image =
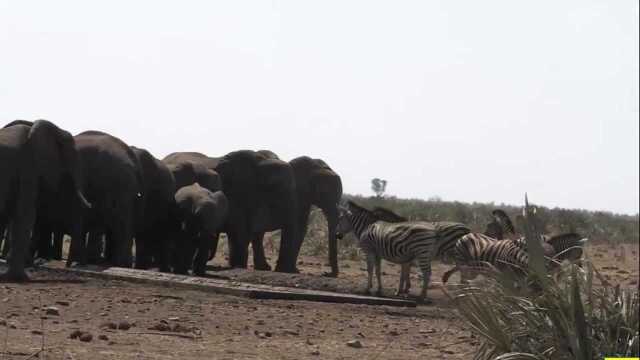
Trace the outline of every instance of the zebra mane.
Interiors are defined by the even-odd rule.
[[[409,220],[404,217],[397,214],[391,210],[381,207],[373,207],[372,213],[375,217],[382,221],[394,223],[401,222],[405,222]]]

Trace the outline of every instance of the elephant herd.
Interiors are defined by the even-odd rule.
[[[196,152],[175,152],[160,160],[143,148],[128,145],[119,138],[100,131],[86,131],[74,136],[46,120],[29,121],[17,120],[0,129],[0,235],[5,233],[1,254],[7,258],[8,270],[2,277],[10,281],[24,281],[28,279],[25,268],[35,258],[62,259],[64,234],[71,237],[66,266],[106,263],[118,266],[146,269],[156,267],[165,272],[204,274],[207,262],[215,256],[219,234],[225,232],[229,240],[229,266],[247,268],[249,243],[253,250],[254,268],[262,270],[271,270],[264,253],[262,239],[265,232],[281,229],[281,241],[275,271],[295,272],[297,259],[305,234],[312,204],[322,210],[328,222],[329,259],[332,277],[338,274],[336,233],[338,206],[342,193],[341,179],[324,161],[304,156],[285,162],[268,150],[255,151],[247,150],[234,151],[220,157],[212,157]]]

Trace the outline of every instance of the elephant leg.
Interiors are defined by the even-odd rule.
[[[295,273],[299,271],[296,269],[297,253],[297,248],[299,244],[297,244],[295,226],[283,227],[279,251],[279,254],[275,271],[282,272]]]
[[[248,259],[248,243],[249,235],[246,229],[236,228],[227,234],[229,239],[229,252],[230,250],[229,259],[230,265],[231,267],[246,268]]]
[[[97,230],[90,231],[88,235],[87,246],[87,259],[88,263],[93,264],[98,264],[101,262],[102,250],[103,232],[96,229]]]
[[[193,260],[194,244],[197,240],[192,233],[187,231],[183,231],[177,244],[177,246],[174,252],[174,257],[173,272],[177,274],[187,274]]]
[[[173,251],[175,247],[174,244],[178,243],[180,236],[180,232],[174,222],[175,221],[171,221],[167,226],[165,230],[165,234],[162,234],[163,239],[158,248],[158,252],[154,256],[156,257],[156,261],[159,267],[159,271],[164,272],[171,272],[172,258]]]
[[[149,236],[147,232],[142,232],[135,235],[135,269],[148,269],[150,265],[151,261],[151,256],[149,246]]]
[[[83,225],[84,220],[81,216],[79,217],[75,216],[73,222],[72,222],[70,234],[71,238],[71,242],[69,250],[69,253],[67,257],[66,266],[70,267],[75,260],[79,265],[83,266],[87,264],[86,243],[85,237],[85,233],[83,230]]]
[[[133,231],[133,205],[131,201],[121,203],[123,206],[119,210],[118,216],[116,220],[116,223],[112,230],[113,232],[113,238],[116,260],[115,262],[116,266],[125,267],[131,267],[132,263]]]
[[[54,232],[53,243],[53,253],[52,255],[53,259],[57,260],[61,260],[62,258],[63,248],[64,232],[58,230]]]
[[[203,230],[197,237],[197,247],[195,256],[193,259],[193,274],[199,276],[205,275],[206,269],[206,265],[210,251],[212,243],[211,239],[211,235],[206,233]]]
[[[219,241],[219,233],[217,233],[212,236],[211,241],[212,241],[208,259],[208,261],[210,261],[214,259],[217,252],[218,245]]]
[[[6,259],[8,255],[10,248],[9,234],[10,230],[9,230],[7,225],[5,224],[0,234],[3,240],[2,249],[1,254],[0,252],[0,257]]]
[[[270,271],[271,268],[266,259],[263,243],[264,233],[254,233],[251,239],[253,253],[254,269],[259,270]]]
[[[11,244],[11,249],[8,255],[8,271],[1,277],[11,281],[28,281],[29,279],[25,271],[25,261],[30,244],[30,236],[35,222],[36,214],[36,192],[35,179],[25,179],[20,185],[16,210],[9,227],[10,231],[9,237]]]
[[[327,275],[331,277],[337,277],[339,273],[338,261],[337,252],[338,254],[337,246],[337,242],[336,229],[338,220],[337,213],[329,212],[325,212],[326,215],[328,227],[329,258],[330,268],[331,266],[331,272]]]

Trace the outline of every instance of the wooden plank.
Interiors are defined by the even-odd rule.
[[[410,300],[387,298],[305,289],[238,282],[235,281],[205,277],[196,277],[136,269],[115,267],[104,268],[93,266],[82,268],[66,268],[62,262],[50,262],[39,267],[49,271],[67,273],[98,278],[148,284],[210,292],[256,299],[299,300],[323,302],[374,305],[383,305],[405,307],[415,307],[416,303]]]

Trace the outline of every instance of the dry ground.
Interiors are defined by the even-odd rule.
[[[430,290],[434,305],[411,308],[250,299],[122,282],[83,278],[37,270],[31,276],[38,281],[28,284],[0,284],[0,359],[26,359],[44,346],[47,359],[290,359],[312,358],[333,359],[469,359],[478,343],[462,322],[458,320],[437,285]],[[269,283],[344,292],[362,292],[366,279],[363,262],[341,261],[341,276],[338,280],[321,277],[322,272],[327,271],[326,259],[302,256],[299,265],[302,275],[288,275],[248,271],[217,271],[210,274],[243,281]],[[604,275],[627,286],[638,286],[638,246],[626,246],[624,251],[604,245],[590,247],[589,253]],[[399,268],[384,264],[384,282],[389,295],[397,284]],[[69,337],[76,330],[91,333],[90,343]],[[438,282],[445,267],[436,263],[433,280]],[[346,343],[357,339],[363,348],[353,348]],[[414,293],[421,287],[414,274]],[[126,330],[109,328],[128,325],[132,327]]]

